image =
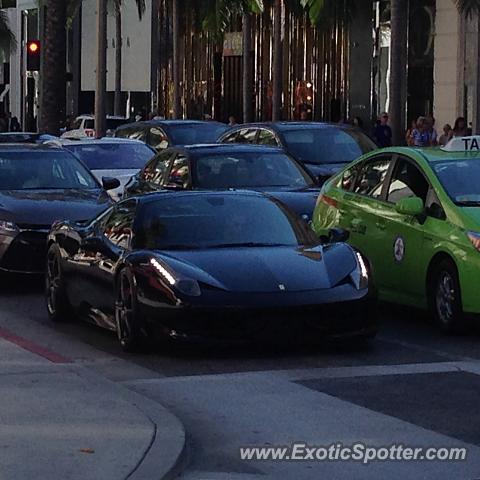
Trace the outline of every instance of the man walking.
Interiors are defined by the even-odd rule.
[[[388,147],[392,146],[392,129],[388,124],[389,116],[387,112],[381,113],[381,115],[375,127],[373,132],[373,136],[375,140],[379,147]]]

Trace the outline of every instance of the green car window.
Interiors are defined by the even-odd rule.
[[[429,186],[428,182],[418,168],[410,162],[403,159],[399,159],[396,164],[390,183],[388,191],[387,202],[396,203],[404,198],[415,197],[415,196],[420,198],[425,202],[428,194]]]
[[[381,198],[383,187],[391,162],[391,157],[383,157],[374,159],[365,163],[355,185],[354,192],[361,195],[365,195],[374,198]]]

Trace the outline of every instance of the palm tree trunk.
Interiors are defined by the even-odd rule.
[[[253,82],[251,54],[252,48],[252,17],[250,13],[245,13],[243,16],[243,23],[242,27],[243,31],[243,87],[243,120],[245,124],[253,121]]]
[[[391,52],[390,75],[390,111],[391,125],[394,145],[399,145],[404,137],[405,126],[405,122],[407,71],[408,19],[408,0],[391,0]]]
[[[282,34],[282,0],[275,0],[273,6],[274,11],[273,18],[273,51],[272,96],[272,120],[277,121],[281,120],[282,100],[283,69]]]
[[[182,117],[181,107],[180,78],[180,56],[179,46],[180,42],[179,19],[179,0],[172,0],[172,12],[173,34],[173,58],[172,62],[173,76],[173,115],[174,119],[178,119]]]
[[[43,10],[44,26],[41,71],[39,127],[38,131],[58,135],[65,120],[66,104],[66,10],[66,0],[47,0]]]
[[[123,116],[125,113],[122,108],[122,89],[121,85],[122,75],[122,7],[120,2],[116,2],[115,7],[116,36],[115,46],[116,44],[115,59],[115,89],[114,110],[114,114],[118,116]]]
[[[97,39],[98,43],[97,50],[96,90],[95,99],[95,123],[96,137],[100,138],[105,136],[106,132],[106,66],[107,42],[107,0],[97,0]]]

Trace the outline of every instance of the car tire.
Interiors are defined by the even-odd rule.
[[[45,291],[48,316],[52,322],[59,323],[70,321],[74,314],[66,292],[61,265],[61,254],[58,246],[54,244],[50,246],[47,255],[47,261],[45,277]]]
[[[462,307],[461,292],[457,269],[453,261],[449,259],[444,259],[433,267],[429,283],[429,298],[430,308],[436,322],[442,331],[446,333],[459,333],[465,330],[466,324]]]
[[[147,333],[144,327],[144,322],[139,312],[135,277],[128,268],[124,268],[119,274],[116,284],[115,320],[118,339],[123,350],[130,353],[139,353],[146,350],[148,337]]]

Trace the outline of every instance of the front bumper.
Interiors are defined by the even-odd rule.
[[[45,268],[46,248],[46,242],[48,233],[48,229],[40,229],[36,230],[30,229],[22,229],[14,236],[8,236],[0,235],[0,270],[15,273],[29,273],[34,274],[43,272]]]
[[[376,300],[373,296],[367,295],[363,297],[347,301],[305,306],[301,305],[285,307],[238,307],[186,306],[175,308],[156,309],[148,315],[151,325],[159,327],[173,337],[195,337],[228,340],[264,340],[282,338],[290,342],[316,340],[326,337],[350,337],[374,334],[378,327]]]

